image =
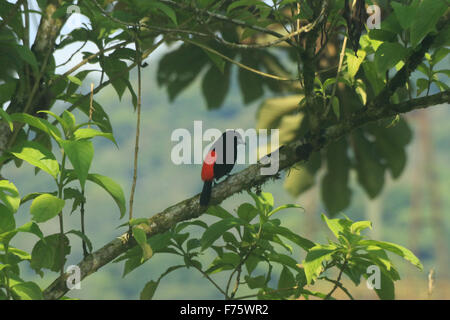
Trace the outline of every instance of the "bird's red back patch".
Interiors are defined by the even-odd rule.
[[[209,181],[213,180],[214,176],[214,165],[216,161],[217,156],[215,150],[211,150],[207,155],[203,163],[201,175],[201,179],[204,181]]]

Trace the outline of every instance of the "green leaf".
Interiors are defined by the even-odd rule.
[[[78,230],[71,230],[65,233],[68,234],[73,234],[77,236],[85,242],[87,246],[89,254],[90,253],[91,253],[93,249],[92,244],[90,240],[87,236],[87,235]]]
[[[5,102],[10,101],[15,93],[18,81],[10,80],[8,80],[8,81],[0,85],[0,105],[3,105]],[[0,111],[1,115],[3,119],[10,123],[10,117],[8,113],[1,108],[0,108],[3,112]],[[11,123],[10,126],[11,128]]]
[[[384,158],[387,166],[390,171],[393,178],[399,178],[405,167],[407,158],[405,147],[410,141],[412,136],[411,130],[405,120],[401,119],[396,125],[386,128],[386,122],[378,124],[373,124],[368,127],[369,132],[375,136],[375,145],[377,154]]]
[[[362,132],[353,133],[354,143],[353,147],[356,161],[356,169],[358,176],[358,182],[364,189],[371,199],[375,198],[382,190],[384,183],[384,178],[385,168],[380,161],[379,156],[374,149],[374,145],[368,141],[366,137],[363,136]]]
[[[113,142],[117,147],[117,144],[112,133],[103,132],[90,128],[80,128],[75,131],[74,136],[75,140],[90,139],[97,136],[101,136],[106,138]]]
[[[78,178],[80,182],[81,188],[84,189],[85,183],[88,176],[89,171],[94,154],[94,148],[91,141],[87,140],[83,140],[71,141],[65,140],[60,142],[71,163]]]
[[[429,79],[419,78],[416,83],[417,89],[417,96],[421,95],[421,94],[427,90],[430,84]]]
[[[15,229],[16,226],[14,217],[14,213],[10,211],[11,210],[2,204],[0,204],[0,234],[10,231]]]
[[[152,280],[147,283],[143,289],[140,294],[140,299],[143,300],[152,300],[153,297],[159,284],[159,280],[158,282]]]
[[[32,282],[24,282],[17,284],[12,287],[13,292],[21,299],[19,300],[43,300],[43,297],[42,292],[40,288],[36,283]]]
[[[21,159],[38,168],[46,172],[56,179],[60,171],[59,165],[53,153],[40,144],[36,142],[32,141],[25,141],[24,143],[15,146],[10,152],[17,158]]]
[[[264,92],[262,78],[254,73],[244,69],[239,68],[238,73],[238,77],[239,85],[244,104],[248,104],[254,101],[263,96]],[[242,58],[241,60],[242,64],[246,65],[255,69],[260,69],[259,63],[261,62],[252,55],[241,53]]]
[[[64,235],[63,235],[61,244],[61,234],[55,234],[44,237],[45,238],[38,241],[34,246],[32,250],[31,257],[31,263],[30,265],[32,269],[39,273],[43,268],[48,269],[52,271],[58,272],[61,267],[61,263],[65,263],[66,259],[65,257],[70,253],[71,249],[68,238]]]
[[[229,72],[225,72],[223,75],[215,66],[211,66],[207,72],[203,79],[202,86],[202,91],[206,101],[208,109],[216,109],[220,107],[223,103],[228,91],[229,87]]]
[[[380,75],[384,75],[388,70],[394,67],[397,63],[405,58],[408,52],[408,50],[398,43],[385,42],[377,49],[375,56],[375,63],[377,67],[378,71]]]
[[[278,283],[278,289],[282,289],[291,288],[295,286],[296,282],[295,283],[295,278],[291,271],[288,268],[284,267],[283,267]]]
[[[350,227],[350,231],[358,235],[360,234],[360,232],[368,228],[372,229],[372,222],[370,221],[360,221],[353,223]]]
[[[203,49],[203,50],[205,53],[211,60],[220,71],[223,75],[225,68],[226,61],[223,59],[219,56],[213,53],[208,50]]]
[[[127,87],[127,85],[129,74],[128,67],[126,63],[118,59],[108,58],[101,60],[101,65],[108,77],[111,81],[111,83],[117,94],[120,101],[124,92]]]
[[[33,221],[29,221],[29,222],[23,225],[16,229],[17,231],[21,232],[25,232],[33,234],[42,239],[44,238],[43,234],[39,227],[37,223]]]
[[[323,178],[321,184],[321,192],[324,203],[329,215],[334,215],[348,207],[350,203],[351,191],[348,185],[348,180],[350,165],[350,161],[347,152],[347,143],[345,139],[340,139],[340,140],[330,144],[327,149],[326,153],[327,159],[327,171]]]
[[[442,0],[422,0],[419,5],[417,9],[415,19],[410,18],[413,22],[411,28],[411,32],[410,37],[412,46],[416,47],[428,33],[435,30],[435,27],[438,21],[444,14],[448,8],[448,4],[447,4]],[[426,19],[422,16],[426,13]]]
[[[262,275],[254,277],[246,276],[244,278],[247,284],[250,289],[255,289],[264,287],[266,283],[266,277],[263,275]]]
[[[12,213],[15,213],[18,209],[20,205],[20,196],[18,191],[14,184],[10,182],[7,180],[0,180],[0,199]]]
[[[119,184],[118,184],[113,180],[109,177],[98,174],[89,174],[87,178],[90,181],[95,183],[101,187],[107,192],[109,193],[114,200],[118,206],[120,211],[120,218],[122,218],[126,211],[126,207],[125,196],[123,191]]]
[[[14,126],[13,128],[13,123],[11,118],[9,114],[1,108],[0,109],[0,117],[7,122],[12,133]],[[0,93],[1,95],[1,90]],[[1,106],[1,102],[0,104]]]
[[[322,218],[326,223],[329,229],[332,231],[336,238],[338,238],[343,235],[344,235],[349,232],[351,227],[353,223],[350,219],[328,219],[325,214],[320,215]]]
[[[310,249],[306,257],[302,262],[307,280],[307,284],[311,284],[311,282],[317,278],[323,270],[322,263],[331,259],[332,254],[335,252],[336,247],[330,246],[317,245]]]
[[[338,120],[340,119],[340,105],[338,97],[334,96],[333,97],[331,102],[332,104],[332,108],[335,115]]]
[[[418,269],[423,270],[423,266],[418,258],[408,249],[400,245],[388,242],[372,240],[363,240],[359,242],[362,245],[371,245],[379,247],[383,249],[391,252],[397,255],[402,257],[418,268]]]
[[[360,67],[366,56],[366,52],[362,50],[358,50],[357,55],[357,57],[354,53],[354,51],[348,50],[346,50],[346,56],[348,68],[348,73],[350,77],[350,78],[354,78],[356,75]]]
[[[28,125],[38,129],[48,134],[52,137],[58,142],[61,140],[61,133],[56,126],[53,125],[49,122],[47,120],[23,113],[15,113],[10,115],[12,121],[16,122],[20,122]]]
[[[66,121],[59,116],[54,113],[54,112],[47,110],[41,110],[37,112],[39,113],[43,113],[52,115],[63,127],[65,132],[67,132],[68,127]]]
[[[50,194],[43,194],[34,199],[30,207],[30,212],[33,217],[33,220],[39,223],[47,221],[54,217],[60,213],[64,207],[65,201],[54,196]]]
[[[31,66],[33,71],[36,76],[38,73],[38,63],[35,56],[31,50],[26,46],[17,46],[16,49],[19,56],[19,57]]]
[[[223,219],[234,218],[234,216],[230,213],[224,209],[220,206],[216,205],[217,206],[210,206],[207,211],[206,213],[213,216]]]
[[[267,214],[268,218],[279,211],[289,208],[297,208],[302,209],[304,208],[299,205],[293,204],[287,204],[278,207]]]
[[[236,226],[244,225],[244,221],[234,218],[228,218],[217,222],[211,225],[204,233],[201,239],[202,247],[202,251],[206,249],[212,245],[215,241],[221,237],[223,233]]]
[[[67,77],[69,81],[79,86],[83,85],[82,84],[82,81],[79,79],[77,77],[68,75]]]
[[[300,236],[294,233],[287,228],[280,226],[276,226],[271,223],[266,223],[263,227],[263,231],[266,232],[280,235],[285,238],[291,241],[300,247],[307,251],[311,248],[315,246],[315,244],[311,241]]]
[[[404,5],[398,2],[393,1],[392,0],[390,4],[394,10],[394,12],[402,28],[405,30],[409,29],[412,24],[417,13],[417,8],[419,4],[419,0],[415,0],[411,3],[407,5]]]
[[[258,214],[258,210],[252,205],[249,203],[244,203],[240,205],[237,211],[238,216],[243,220],[247,222],[251,222]]]

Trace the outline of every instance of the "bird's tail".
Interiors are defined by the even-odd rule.
[[[208,181],[205,181],[204,184],[200,197],[200,205],[203,206],[207,206],[209,203],[211,196],[212,184],[212,180]]]

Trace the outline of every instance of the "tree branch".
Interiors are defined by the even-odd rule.
[[[278,161],[280,171],[285,170],[300,161],[307,160],[312,152],[320,150],[330,142],[336,140],[355,129],[367,123],[417,109],[431,107],[429,106],[450,102],[450,90],[435,95],[416,99],[395,105],[381,106],[380,111],[366,110],[355,114],[347,120],[326,129],[320,138],[310,136],[305,139],[293,142],[280,148],[270,155],[271,161]],[[148,219],[148,224],[141,224],[148,238],[166,231],[179,222],[196,218],[205,212],[207,208],[199,206],[199,194],[170,207]],[[213,188],[211,198],[211,204],[216,205],[235,194],[261,185],[270,180],[277,179],[280,175],[260,175],[260,169],[266,165],[258,163],[248,167],[240,172],[231,176]],[[125,252],[136,244],[133,238],[129,238],[129,233],[125,233],[83,259],[78,265],[81,272],[81,279],[84,279]],[[58,299],[69,291],[65,281],[71,274],[65,273],[63,279],[57,278],[44,292],[44,298],[49,299]],[[273,156],[276,151],[279,155],[278,160]]]

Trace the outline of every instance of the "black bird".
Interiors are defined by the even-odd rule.
[[[227,130],[222,135],[213,145],[207,155],[203,163],[201,174],[201,177],[204,182],[204,184],[200,198],[200,206],[208,206],[210,199],[213,180],[217,180],[230,173],[234,166],[237,158],[237,144],[245,144],[240,134],[233,130]]]

